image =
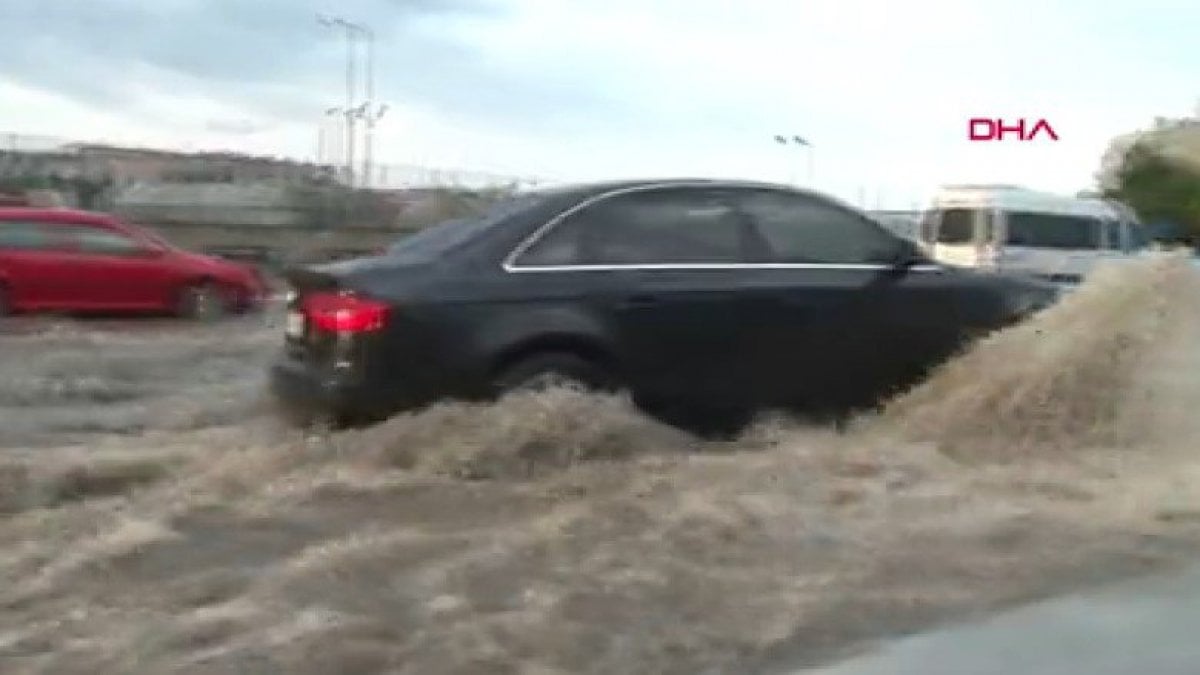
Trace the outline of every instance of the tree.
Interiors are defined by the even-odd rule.
[[[1178,228],[1183,238],[1192,245],[1200,244],[1200,171],[1184,161],[1175,159],[1146,143],[1138,142],[1126,152],[1116,175],[1116,185],[1104,191],[1106,196],[1118,199],[1128,204],[1148,223],[1168,223]]]

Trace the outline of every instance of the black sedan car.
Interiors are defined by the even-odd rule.
[[[290,408],[342,420],[371,419],[445,398],[484,399],[553,378],[569,379],[593,388],[630,390],[638,401],[708,410],[825,409],[863,405],[915,380],[974,335],[1015,322],[1057,299],[1051,284],[942,267],[856,209],[820,194],[778,185],[744,181],[676,179],[594,184],[525,193],[498,204],[480,216],[445,222],[403,239],[378,256],[291,270],[285,347],[272,369],[272,389]]]

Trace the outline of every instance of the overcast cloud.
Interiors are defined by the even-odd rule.
[[[905,207],[942,181],[994,180],[1062,190],[1085,188],[1109,138],[1150,122],[1155,115],[1185,115],[1195,100],[1200,62],[1190,32],[1200,21],[1200,7],[1184,0],[1124,1],[1103,6],[1068,1],[872,0],[655,0],[149,0],[6,0],[0,3],[0,130],[196,148],[219,147],[312,157],[323,108],[343,103],[344,42],[314,19],[322,11],[371,25],[377,35],[377,97],[393,106],[379,129],[378,155],[383,161],[432,163],[575,179],[624,175],[714,175],[806,180],[806,155],[771,142],[774,133],[799,133],[813,142],[816,184],[844,197]],[[967,143],[966,120],[974,116],[1046,118],[1059,133],[1059,143]]]

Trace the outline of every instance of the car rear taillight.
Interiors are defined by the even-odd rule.
[[[355,333],[376,331],[382,328],[387,320],[388,308],[386,304],[347,293],[329,292],[318,292],[303,297],[301,309],[308,319],[312,327],[324,331],[338,333]]]

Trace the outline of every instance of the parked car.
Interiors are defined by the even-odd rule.
[[[0,207],[0,314],[30,311],[121,311],[168,312],[188,317],[206,318],[228,311],[243,311],[260,306],[264,296],[264,283],[255,268],[183,250],[145,229],[136,227],[109,215],[61,208]]]
[[[276,396],[295,410],[346,420],[377,417],[444,398],[483,399],[553,378],[573,380],[593,388],[628,388],[639,401],[727,411],[775,407],[857,406],[918,378],[976,334],[1017,321],[1057,299],[1057,287],[1035,280],[961,270],[939,265],[853,207],[816,193],[766,183],[681,179],[592,184],[527,193],[498,204],[480,216],[449,221],[400,240],[383,255],[284,271],[290,288],[284,347],[270,374]]]

